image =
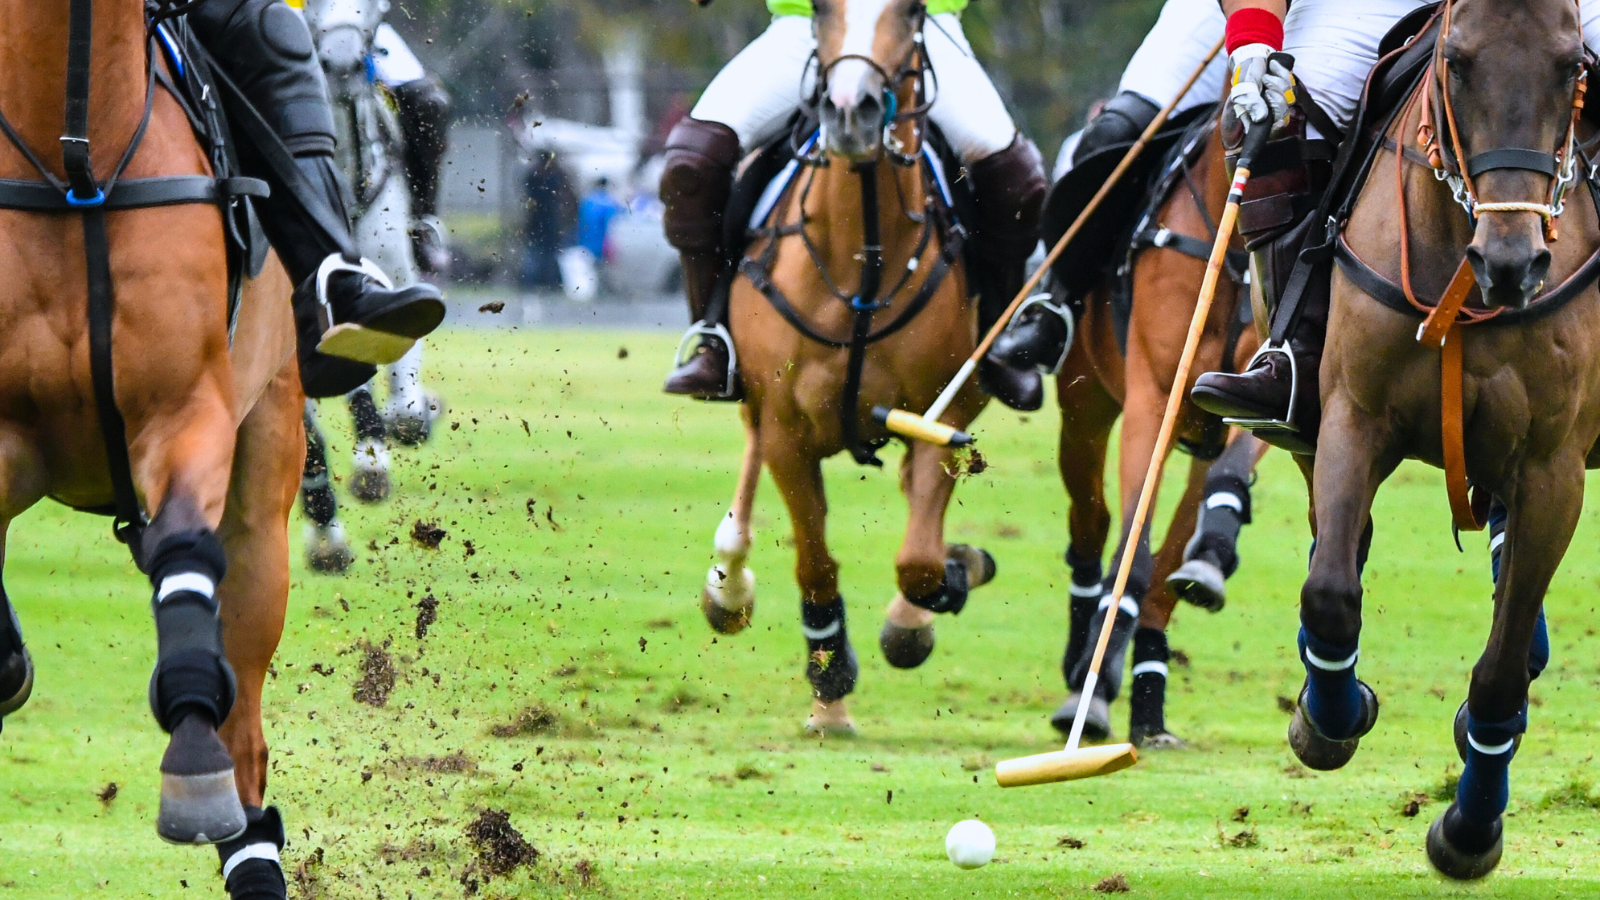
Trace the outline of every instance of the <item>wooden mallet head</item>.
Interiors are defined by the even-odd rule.
[[[998,762],[995,768],[996,781],[1002,787],[1028,786],[1076,780],[1110,774],[1133,766],[1137,761],[1137,752],[1132,744],[1124,743],[1073,749],[1068,749]]]

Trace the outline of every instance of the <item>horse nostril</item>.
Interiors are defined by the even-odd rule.
[[[1523,282],[1524,291],[1530,299],[1542,287],[1548,276],[1552,260],[1552,256],[1548,249],[1541,249],[1534,257]]]
[[[1469,245],[1465,252],[1466,259],[1474,274],[1480,289],[1487,291],[1494,285],[1482,252],[1474,245]]]

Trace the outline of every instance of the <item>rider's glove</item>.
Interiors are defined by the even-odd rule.
[[[1269,45],[1257,43],[1239,47],[1230,56],[1234,71],[1233,86],[1230,91],[1228,101],[1234,115],[1248,130],[1256,125],[1269,124],[1275,133],[1287,126],[1294,101],[1295,76],[1284,62],[1270,57],[1275,52]]]

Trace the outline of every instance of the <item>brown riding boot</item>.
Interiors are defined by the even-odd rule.
[[[684,117],[669,134],[660,194],[664,204],[663,225],[668,242],[680,251],[684,273],[684,285],[693,323],[684,337],[675,366],[664,386],[665,392],[705,398],[731,398],[736,392],[732,346],[723,321],[726,310],[712,310],[712,300],[725,265],[723,217],[731,194],[734,169],[740,157],[739,137],[726,125]]]
[[[973,236],[987,272],[977,282],[984,287],[979,306],[980,334],[985,334],[1000,317],[1026,278],[1025,265],[1038,243],[1039,219],[1048,184],[1041,155],[1033,142],[1019,134],[1008,148],[966,167],[977,199],[979,220]],[[1037,371],[1010,368],[986,356],[979,369],[979,387],[1009,407],[1023,411],[1033,411],[1042,407],[1044,394],[1042,378]]]

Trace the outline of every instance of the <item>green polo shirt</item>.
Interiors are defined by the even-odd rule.
[[[775,16],[793,15],[798,16],[812,16],[812,8],[810,0],[767,0],[768,9]],[[967,6],[968,0],[927,0],[927,12],[934,15],[961,11]]]

